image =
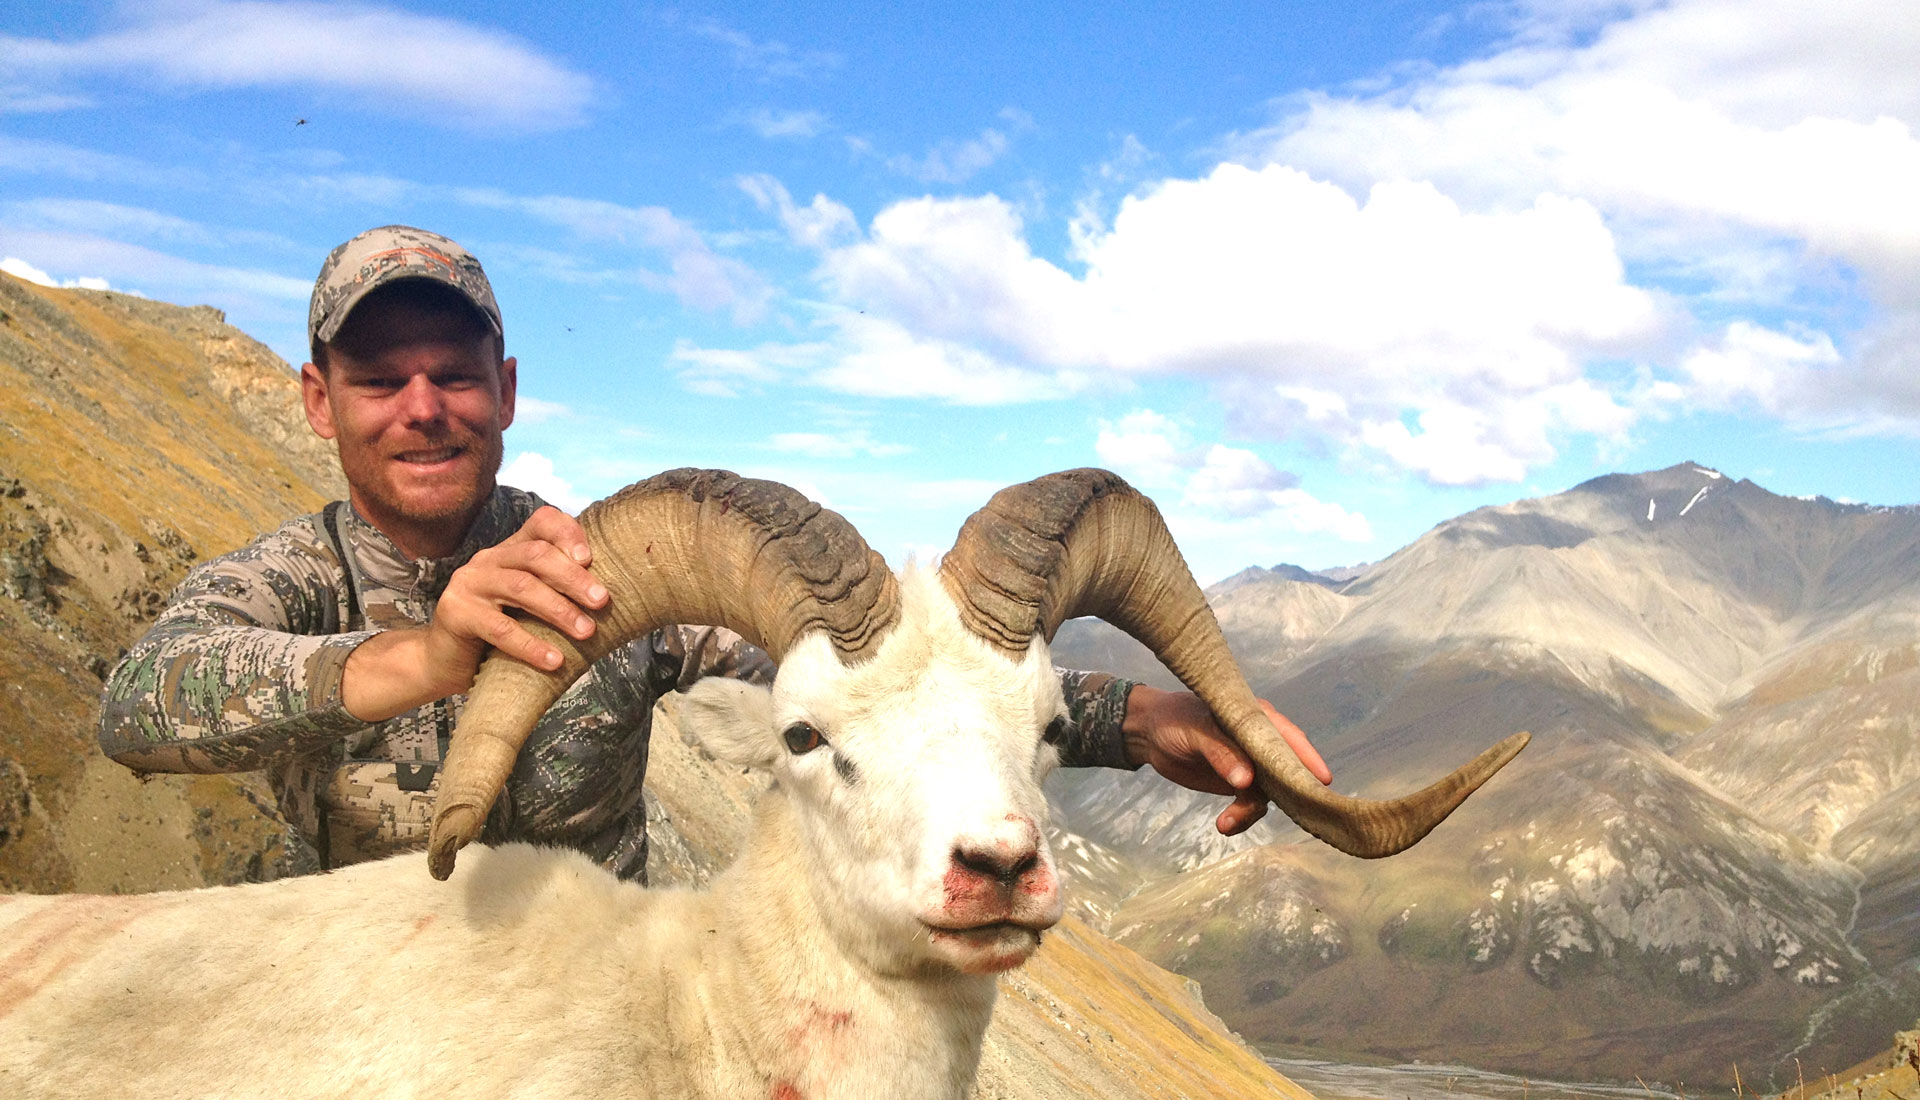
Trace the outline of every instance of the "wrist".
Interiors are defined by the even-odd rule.
[[[360,721],[380,722],[432,701],[458,693],[471,685],[443,682],[432,675],[433,662],[429,660],[427,627],[387,630],[370,638],[350,652],[342,672],[341,699],[347,712]]]
[[[1126,759],[1131,766],[1138,767],[1150,761],[1152,749],[1153,714],[1159,697],[1168,693],[1144,684],[1136,684],[1129,690],[1126,700],[1126,714],[1120,726]]]

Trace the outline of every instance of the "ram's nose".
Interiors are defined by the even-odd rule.
[[[959,837],[952,846],[945,882],[945,911],[951,919],[973,922],[1006,920],[1043,928],[1058,919],[1059,883],[1044,849],[1039,828],[1032,818],[1018,814],[1008,814],[1002,821]]]

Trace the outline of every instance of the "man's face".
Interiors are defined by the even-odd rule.
[[[515,360],[498,361],[494,335],[471,318],[427,311],[405,301],[371,298],[357,308],[345,333],[328,347],[328,369],[324,374],[308,363],[301,374],[308,422],[322,438],[335,439],[355,507],[412,557],[439,557],[453,551],[492,489],[503,451],[502,432],[512,422],[516,384]]]

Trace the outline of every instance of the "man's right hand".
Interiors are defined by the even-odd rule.
[[[342,694],[347,711],[363,721],[377,721],[469,689],[489,646],[540,669],[556,669],[562,661],[560,653],[534,636],[506,610],[517,607],[577,641],[593,634],[594,621],[585,613],[605,607],[609,595],[590,573],[591,553],[584,531],[574,519],[550,506],[537,510],[515,534],[493,547],[481,551],[451,576],[427,626],[383,632],[354,649],[343,671]]]

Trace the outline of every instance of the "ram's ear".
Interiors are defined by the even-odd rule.
[[[717,758],[739,766],[764,769],[770,767],[779,751],[773,728],[772,693],[766,688],[727,678],[710,677],[700,681],[685,693],[676,717],[682,733],[694,736],[708,752]]]

